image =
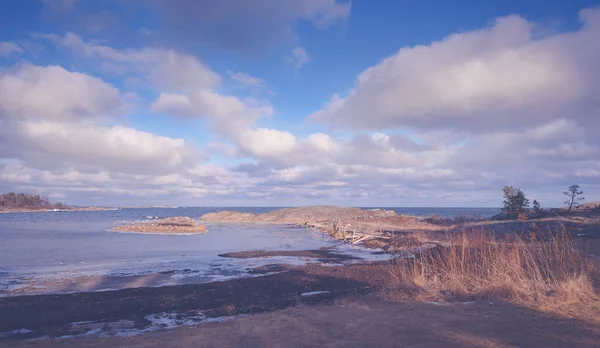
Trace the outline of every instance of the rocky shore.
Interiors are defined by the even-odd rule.
[[[568,212],[564,209],[551,209],[543,210],[540,216],[527,215],[527,219],[517,220],[498,220],[498,216],[487,218],[462,217],[454,218],[418,217],[399,214],[391,210],[350,208],[351,207],[319,206],[278,209],[267,213],[257,214],[232,211],[223,211],[205,214],[201,217],[201,221],[236,223],[265,223],[303,225],[327,233],[333,238],[353,244],[360,243],[368,247],[382,248],[389,252],[401,251],[407,246],[411,247],[435,244],[439,245],[452,243],[455,235],[471,231],[484,231],[498,239],[510,239],[515,236],[526,237],[531,234],[545,234],[566,231],[574,238],[586,238],[600,241],[600,203],[589,203]]]

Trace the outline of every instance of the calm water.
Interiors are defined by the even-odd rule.
[[[258,266],[277,263],[300,264],[311,261],[293,257],[277,257],[266,259],[231,259],[219,257],[221,253],[256,249],[277,250],[303,250],[324,247],[338,247],[343,252],[354,252],[365,259],[375,257],[368,251],[349,248],[318,233],[300,228],[287,228],[283,226],[248,224],[208,224],[208,233],[196,235],[159,235],[109,232],[108,229],[124,221],[143,220],[149,217],[187,216],[197,218],[207,212],[222,210],[224,208],[150,208],[146,209],[123,209],[115,211],[21,213],[0,214],[0,296],[25,285],[35,286],[43,293],[48,283],[57,279],[74,278],[85,276],[128,276],[170,271],[170,275],[154,286],[205,282],[249,275],[247,270]],[[494,215],[498,209],[440,208],[396,208],[399,213],[422,216],[434,214],[444,216],[466,215],[484,217]],[[241,211],[260,213],[276,208],[226,208]],[[57,290],[50,287],[47,292]]]

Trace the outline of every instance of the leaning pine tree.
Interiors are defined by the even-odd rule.
[[[567,191],[563,192],[564,195],[568,197],[564,204],[568,205],[568,212],[571,212],[572,208],[575,207],[579,206],[581,201],[582,202],[585,198],[581,195],[583,195],[583,191],[581,191],[579,185],[573,185],[569,186]]]

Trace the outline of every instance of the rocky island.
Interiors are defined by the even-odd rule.
[[[188,234],[203,233],[207,231],[206,226],[198,223],[194,220],[188,217],[172,217],[150,221],[139,221],[128,223],[112,228],[111,231],[120,232],[154,233],[159,234],[163,233],[166,234]]]

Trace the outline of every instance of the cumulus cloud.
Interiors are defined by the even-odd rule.
[[[179,117],[203,117],[207,118],[210,125],[218,132],[229,137],[236,139],[254,123],[260,117],[273,115],[274,110],[270,104],[254,100],[243,101],[236,97],[221,94],[212,90],[195,90],[186,95],[163,93],[150,105],[150,110],[156,113],[161,113]]]
[[[63,36],[52,34],[37,34],[36,37],[49,40],[81,56],[93,59],[100,59],[104,64],[105,69],[117,73],[137,73],[142,74],[143,78],[155,87],[173,92],[184,92],[201,88],[211,88],[220,84],[221,78],[196,57],[169,49],[155,48],[149,48],[118,50],[108,46],[85,42],[80,36],[73,33],[67,33]]]
[[[596,103],[600,98],[597,87],[600,76],[595,63],[600,57],[600,47],[594,43],[600,32],[600,9],[589,9],[581,12],[583,27],[575,32],[561,33],[537,39],[532,37],[533,24],[518,16],[500,17],[489,27],[471,32],[453,34],[441,41],[422,46],[401,48],[397,53],[360,74],[351,92],[345,98],[335,94],[324,108],[310,116],[313,120],[338,128],[366,128],[375,129],[405,127],[428,129],[438,128],[473,129],[477,130],[518,127],[540,124],[571,113],[581,121],[592,118],[590,109],[582,109],[582,105]]]
[[[243,100],[237,97],[220,93],[218,89],[222,79],[196,57],[171,50],[148,48],[133,50],[119,50],[111,47],[85,42],[79,35],[68,33],[62,37],[51,34],[37,35],[37,37],[49,40],[82,56],[92,59],[100,58],[105,62],[114,63],[110,67],[116,71],[122,71],[116,67],[122,67],[124,72],[139,74],[139,78],[143,79],[161,94],[149,106],[149,111],[180,117],[206,117],[215,130],[228,136],[236,138],[260,117],[271,116],[274,112],[273,108],[267,101],[250,98]],[[264,81],[243,73],[231,73],[231,77],[244,83],[257,86],[264,85]]]
[[[10,155],[34,163],[39,167],[54,167],[67,166],[90,170],[104,169],[116,172],[137,173],[159,173],[180,168],[186,165],[185,161],[192,160],[195,154],[191,147],[182,139],[173,139],[156,135],[120,125],[107,127],[74,123],[34,122],[23,122],[12,128],[10,134],[2,134],[4,138],[10,140],[13,148],[8,150]]]
[[[289,154],[296,148],[296,140],[295,136],[287,132],[265,128],[260,128],[258,129],[248,129],[239,135],[239,139],[240,145],[254,155],[260,157],[268,157],[280,158]]]
[[[147,200],[151,203],[161,200],[175,204],[198,197],[218,197],[233,192],[233,187],[244,182],[241,174],[230,173],[222,167],[204,162],[204,153],[183,139],[167,137],[143,131],[117,123],[128,95],[122,94],[112,85],[86,74],[69,71],[57,66],[42,67],[31,65],[19,65],[3,72],[0,79],[0,189],[37,192],[76,204],[111,204],[118,195],[118,204],[138,204]]]
[[[79,170],[106,170],[131,173],[171,171],[191,165],[202,157],[182,139],[174,139],[152,134],[121,125],[104,125],[125,112],[128,98],[113,86],[99,79],[86,74],[68,71],[61,67],[55,66],[42,67],[26,64],[14,67],[0,74],[0,155],[4,158],[17,158],[36,168],[75,168]]]
[[[297,71],[300,69],[307,63],[310,61],[310,58],[303,47],[299,46],[297,46],[292,49],[291,56],[290,56],[286,58],[289,63],[295,68],[293,69]]]
[[[265,81],[259,78],[254,77],[246,73],[242,72],[238,72],[228,71],[228,73],[231,79],[247,87],[256,88],[264,88],[265,86]]]
[[[53,66],[43,67],[25,64],[8,71],[0,72],[0,111],[14,118],[25,119],[67,120],[116,116],[125,110],[127,102],[125,97],[115,87],[89,75],[75,72],[70,72],[59,66]]]
[[[22,47],[18,44],[14,42],[8,41],[0,41],[0,58],[4,58],[9,57],[17,53],[22,52]]]

